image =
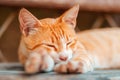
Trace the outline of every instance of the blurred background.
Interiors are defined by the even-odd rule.
[[[76,32],[88,29],[103,28],[108,27],[112,28],[113,27],[119,27],[120,25],[120,4],[120,0],[0,0],[0,61],[3,62],[18,62],[18,57],[17,50],[18,52],[18,47],[20,40],[21,33],[20,33],[18,17],[19,10],[24,7],[25,8],[27,9],[34,15],[39,19],[47,18],[49,17],[54,18],[59,16],[72,6],[76,4],[80,4],[80,9],[79,14],[77,20]]]

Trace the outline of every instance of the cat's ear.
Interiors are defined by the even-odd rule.
[[[63,22],[65,22],[71,25],[73,29],[74,27],[75,29],[76,24],[76,20],[79,10],[79,5],[80,4],[76,5],[71,8],[67,11],[61,16]]]
[[[37,28],[36,24],[40,23],[38,19],[34,16],[27,10],[24,8],[23,7],[20,11],[19,16],[20,28],[23,35],[28,36],[30,34],[35,32],[36,30],[37,32]]]

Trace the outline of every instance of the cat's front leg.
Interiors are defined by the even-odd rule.
[[[44,71],[47,72],[53,70],[54,64],[54,62],[52,58],[47,54],[45,54],[47,53],[41,50],[41,52],[40,53],[36,52],[31,53],[26,61],[25,65],[24,68],[25,66],[25,71],[30,74],[33,73]]]
[[[64,62],[62,62],[56,65],[54,69],[56,72],[61,73],[84,73],[89,71],[93,71],[94,65],[94,63],[92,59],[94,59],[92,57],[86,54],[75,54],[71,60]]]

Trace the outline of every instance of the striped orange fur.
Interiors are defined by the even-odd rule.
[[[120,47],[119,43],[120,39],[120,29],[115,28],[114,30],[113,28],[107,29],[96,29],[92,30],[82,31],[78,33],[75,33],[74,29],[76,25],[76,20],[78,13],[79,9],[79,5],[76,5],[70,9],[64,13],[64,14],[57,18],[48,18],[39,20],[28,11],[25,9],[21,9],[19,15],[20,28],[21,30],[22,35],[18,53],[20,62],[24,65],[25,71],[28,73],[34,73],[42,71],[49,71],[53,70],[60,73],[84,73],[89,71],[93,71],[93,69],[98,68],[102,69],[105,68],[119,68],[120,66],[119,61],[120,63]]]

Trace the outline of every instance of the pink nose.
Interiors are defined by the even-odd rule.
[[[62,57],[64,56],[58,58],[61,59],[59,60],[66,61],[68,57]]]

